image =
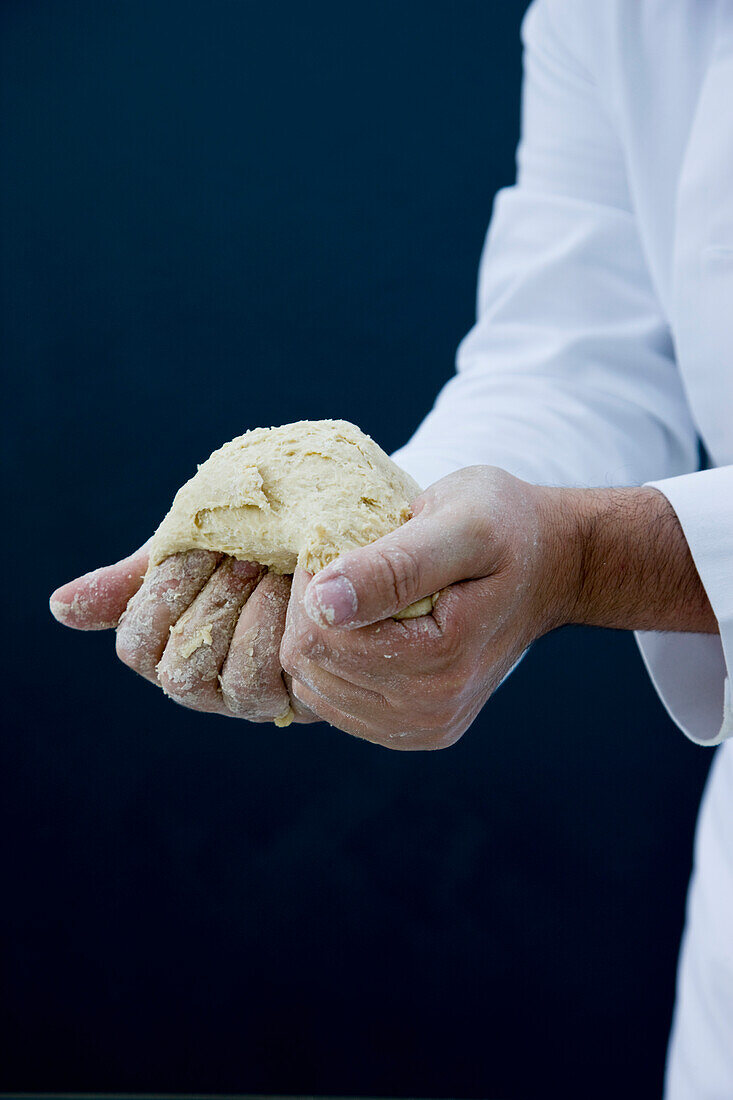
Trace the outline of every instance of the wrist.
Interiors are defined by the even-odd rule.
[[[550,629],[571,623],[621,629],[675,631],[684,630],[716,632],[717,624],[676,515],[664,495],[652,487],[545,489],[542,493],[546,535],[546,563]]]
[[[591,502],[585,496],[590,490],[547,487],[538,487],[539,497],[538,507],[541,533],[541,573],[539,585],[540,606],[540,634],[582,620],[587,596],[585,590],[585,575],[587,567],[589,516]]]
[[[545,538],[545,560],[549,629],[571,625],[621,626],[621,608],[634,600],[634,592],[639,586],[644,563],[639,551],[651,528],[661,520],[667,502],[653,489],[635,488],[548,488],[543,490]]]
[[[668,502],[657,490],[645,487],[567,489],[571,496],[575,514],[575,600],[568,610],[567,623],[633,629],[664,624],[665,616],[674,601],[673,569],[667,578],[667,567],[680,552],[689,557],[684,539]]]

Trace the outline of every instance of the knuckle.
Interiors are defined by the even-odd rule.
[[[441,698],[446,706],[453,714],[459,709],[466,695],[470,692],[475,681],[474,669],[466,668],[462,662],[454,662],[438,679],[442,685]]]
[[[431,695],[423,695],[423,705],[419,712],[419,725],[433,737],[443,735],[444,731],[452,729],[457,723],[463,708],[463,700],[466,686],[462,684],[456,690],[450,685],[444,685]]]
[[[233,660],[233,655],[230,650],[229,656],[224,663],[219,679],[223,692],[241,698],[245,698],[251,694],[256,687],[258,670],[253,660],[246,662]]]
[[[324,721],[330,724],[335,724],[333,712],[329,705],[314,692],[310,690],[306,684],[293,678],[290,684],[290,694],[297,708],[296,713],[313,715],[316,721]]]
[[[149,592],[144,585],[131,600],[121,618],[116,631],[115,646],[117,657],[126,665],[141,674],[147,676],[153,674],[157,656],[156,604],[150,597]]]
[[[156,672],[159,684],[165,694],[175,698],[180,694],[178,679],[171,667],[170,659],[165,653],[156,667]]]
[[[437,733],[437,748],[447,748],[453,746],[464,734],[470,727],[482,706],[474,695],[459,701],[441,729]]]
[[[291,623],[284,636],[288,637],[296,651],[304,656],[311,657],[322,655],[325,648],[322,633],[316,624],[306,615],[300,615]]]
[[[264,700],[260,700],[245,691],[241,690],[222,678],[221,683],[221,690],[224,706],[236,717],[255,721],[262,720],[270,715]]]
[[[453,713],[460,707],[462,701],[471,690],[476,681],[477,668],[463,660],[456,659],[441,666],[433,664],[426,675],[420,678],[419,708],[433,717]]]
[[[226,665],[219,678],[220,687],[225,705],[231,710],[238,714],[247,709],[251,694],[251,683],[248,677],[242,673],[236,675],[231,671],[227,670]]]
[[[173,676],[159,669],[158,674],[158,683],[164,694],[173,701],[191,709],[197,709],[200,698],[200,693],[194,690],[190,685],[182,684]]]
[[[165,651],[156,669],[159,683],[165,694],[186,705],[196,707],[208,702],[217,685],[217,667],[212,661],[209,649],[197,650],[187,658],[182,658],[170,645]]]
[[[456,671],[466,655],[467,641],[465,637],[452,623],[435,638],[430,648],[433,668],[441,673]]]
[[[427,717],[424,723],[431,734],[433,738],[440,738],[444,735],[445,731],[451,727],[456,718],[456,706],[451,702],[435,708]]]
[[[318,715],[314,713],[311,709],[298,702],[297,706],[293,707],[294,714],[293,721],[296,724],[311,724],[319,722],[321,720]]]
[[[116,633],[115,648],[117,658],[128,667],[135,671],[140,672],[147,670],[150,661],[144,645],[141,639],[136,639],[129,629],[119,628]]]
[[[374,547],[373,582],[378,593],[388,599],[400,608],[414,602],[419,590],[420,570],[417,559],[403,547],[387,545],[383,547]]]
[[[309,703],[306,699],[306,689],[304,684],[295,678],[293,678],[291,682],[290,689],[291,693],[295,700],[303,706],[308,707],[312,709],[311,705],[312,699]]]
[[[445,727],[437,733],[431,746],[433,750],[441,750],[449,748],[456,744],[462,735],[464,731],[459,725],[453,724]]]
[[[302,673],[305,661],[323,656],[323,647],[318,639],[316,629],[303,625],[285,632],[280,644],[280,662],[283,669],[292,675]]]
[[[224,704],[236,717],[252,720],[264,720],[270,718],[283,711],[284,686],[279,673],[279,667],[274,671],[262,665],[232,665],[226,663],[219,677],[219,683]]]
[[[280,646],[280,662],[283,669],[288,673],[293,676],[297,674],[297,667],[299,652],[294,639],[292,633],[288,632],[283,635]]]
[[[428,726],[419,729],[412,728],[392,733],[385,739],[379,741],[388,748],[399,751],[433,751],[448,747],[455,743],[460,735],[455,732],[453,726],[440,726],[435,729]]]
[[[456,720],[455,715],[447,716],[444,721],[432,724],[428,729],[420,731],[420,743],[419,747],[429,751],[436,751],[450,747],[455,744],[463,732]]]

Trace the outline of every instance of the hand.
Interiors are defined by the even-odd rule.
[[[629,630],[719,632],[718,622],[676,514],[667,498],[653,487],[593,489],[552,488],[529,485],[496,468],[479,466],[461,470],[437,482],[413,503],[413,518],[394,532],[361,549],[344,554],[313,578],[296,570],[281,649],[282,666],[291,674],[293,695],[323,719],[354,735],[397,749],[439,748],[453,744],[467,729],[489,696],[532,641],[557,626],[575,623]],[[389,618],[400,608],[439,591],[432,615],[398,623]]]
[[[279,649],[290,592],[290,578],[265,572],[261,566],[197,549],[167,558],[146,576],[148,557],[146,545],[129,558],[69,582],[51,595],[50,609],[59,622],[77,629],[117,629],[117,654],[124,663],[161,688],[177,702],[194,709],[262,722],[276,719],[306,722],[318,720],[295,700],[291,706],[287,677],[281,672]]]
[[[388,747],[400,749],[432,749],[450,746],[464,733],[495,688],[533,640],[563,619],[565,594],[558,585],[558,541],[546,507],[548,491],[520,481],[493,467],[470,467],[433,484],[413,505],[413,518],[397,530],[366,547],[346,553],[315,576],[296,570],[281,651],[282,666],[292,675],[292,691],[304,706],[340,729]],[[396,622],[389,617],[408,604],[439,591],[432,615]]]

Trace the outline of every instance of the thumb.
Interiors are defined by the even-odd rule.
[[[306,612],[320,626],[360,627],[388,618],[422,598],[430,596],[451,583],[483,575],[485,567],[475,538],[452,509],[433,505],[425,508],[401,527],[365,547],[347,552],[316,574],[305,592],[304,603]]]
[[[51,613],[62,624],[75,629],[90,630],[112,629],[116,626],[129,601],[141,586],[148,562],[148,543],[132,555],[111,566],[103,567],[67,583],[59,588],[51,595],[49,603]]]

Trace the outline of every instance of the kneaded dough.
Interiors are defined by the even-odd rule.
[[[345,551],[364,546],[400,526],[410,518],[410,503],[422,490],[366,433],[344,420],[299,421],[278,427],[252,429],[216,450],[178,492],[170,510],[154,534],[150,550],[150,568],[175,553],[194,548],[219,551],[240,559],[258,562],[276,573],[291,574],[297,564],[314,574]],[[408,618],[430,613],[434,600],[428,597],[403,610],[396,617]]]

